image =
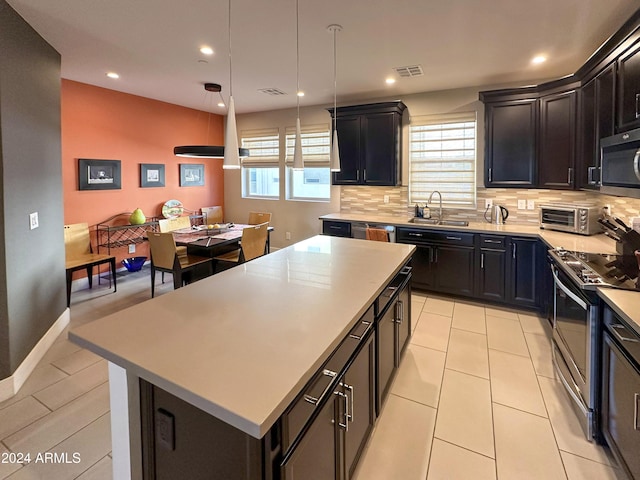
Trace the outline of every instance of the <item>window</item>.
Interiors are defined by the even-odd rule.
[[[279,133],[277,129],[242,131],[241,136],[242,148],[249,148],[249,156],[242,161],[242,179],[243,183],[242,194],[244,198],[256,197],[261,198],[279,198],[280,189],[279,168]]]
[[[289,126],[286,130],[287,198],[291,200],[329,200],[331,184],[330,165],[330,131],[328,125],[301,127],[302,149],[305,169],[297,172],[291,168],[293,161],[295,137],[295,128]]]
[[[476,113],[438,115],[412,118],[410,129],[410,191],[409,198],[410,204],[426,202],[433,191],[437,190],[442,194],[443,205],[452,208],[476,208]]]

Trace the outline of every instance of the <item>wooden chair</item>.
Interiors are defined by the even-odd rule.
[[[214,206],[210,207],[202,207],[201,212],[204,217],[204,224],[206,225],[219,223],[223,223],[223,210],[221,206]]]
[[[197,267],[208,263],[208,275],[212,274],[212,259],[208,257],[202,257],[188,254],[180,255],[178,253],[173,236],[170,232],[165,233],[149,232],[148,237],[151,255],[151,294],[153,299],[155,292],[155,273],[156,271],[173,273],[174,289],[176,289],[191,281],[188,275]]]
[[[238,264],[246,262],[265,254],[268,231],[268,223],[262,223],[262,224],[244,228],[243,230],[239,249],[214,257],[216,261],[226,262],[230,264]]]
[[[117,292],[116,279],[116,267],[115,256],[104,254],[94,254],[92,250],[90,238],[89,228],[87,223],[64,225],[65,256],[67,299],[67,307],[70,307],[70,300],[73,272],[80,270],[86,270],[90,290],[92,287],[93,267],[105,263],[109,263],[111,268],[111,276],[113,279],[114,292]]]
[[[169,232],[181,229],[191,228],[191,221],[189,216],[181,216],[165,219],[161,219],[158,221],[159,229],[161,233]]]
[[[249,225],[256,225],[264,223],[270,223],[272,214],[265,212],[250,212],[248,222]]]

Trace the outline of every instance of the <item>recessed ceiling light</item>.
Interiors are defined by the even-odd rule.
[[[396,82],[395,78],[391,78],[391,77],[385,80],[386,83],[390,85],[395,83]]]
[[[535,56],[531,61],[531,63],[535,64],[539,64],[544,63],[547,59],[546,57],[542,55],[537,55],[539,56]]]
[[[204,46],[200,48],[200,52],[205,55],[213,55],[214,52],[212,48],[207,46]]]
[[[120,78],[120,75],[114,72],[108,72],[107,71],[106,76],[113,79],[117,79]]]
[[[306,94],[302,91],[298,91],[297,94],[298,97],[302,97]]]

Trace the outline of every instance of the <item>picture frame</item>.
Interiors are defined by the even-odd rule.
[[[142,188],[165,187],[165,164],[140,164],[140,187]]]
[[[78,161],[78,186],[79,190],[106,190],[121,189],[121,160],[87,159],[79,159]]]
[[[180,164],[180,187],[197,186],[204,186],[204,164]]]

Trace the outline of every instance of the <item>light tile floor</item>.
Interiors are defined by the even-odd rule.
[[[413,334],[388,398],[356,472],[356,480],[511,479],[614,479],[617,472],[606,449],[586,441],[551,367],[548,323],[530,313],[414,292],[412,299]],[[0,404],[0,460],[10,452],[28,454],[58,453],[57,463],[0,463],[0,479],[22,480],[45,479],[107,480],[112,478],[107,368],[106,361],[68,341],[64,332],[58,339],[16,396]],[[146,267],[142,272],[118,275],[118,293],[113,294],[106,283],[91,290],[81,288],[72,294],[71,327],[83,324],[150,298],[149,272]],[[157,287],[157,295],[172,289],[171,281]]]

